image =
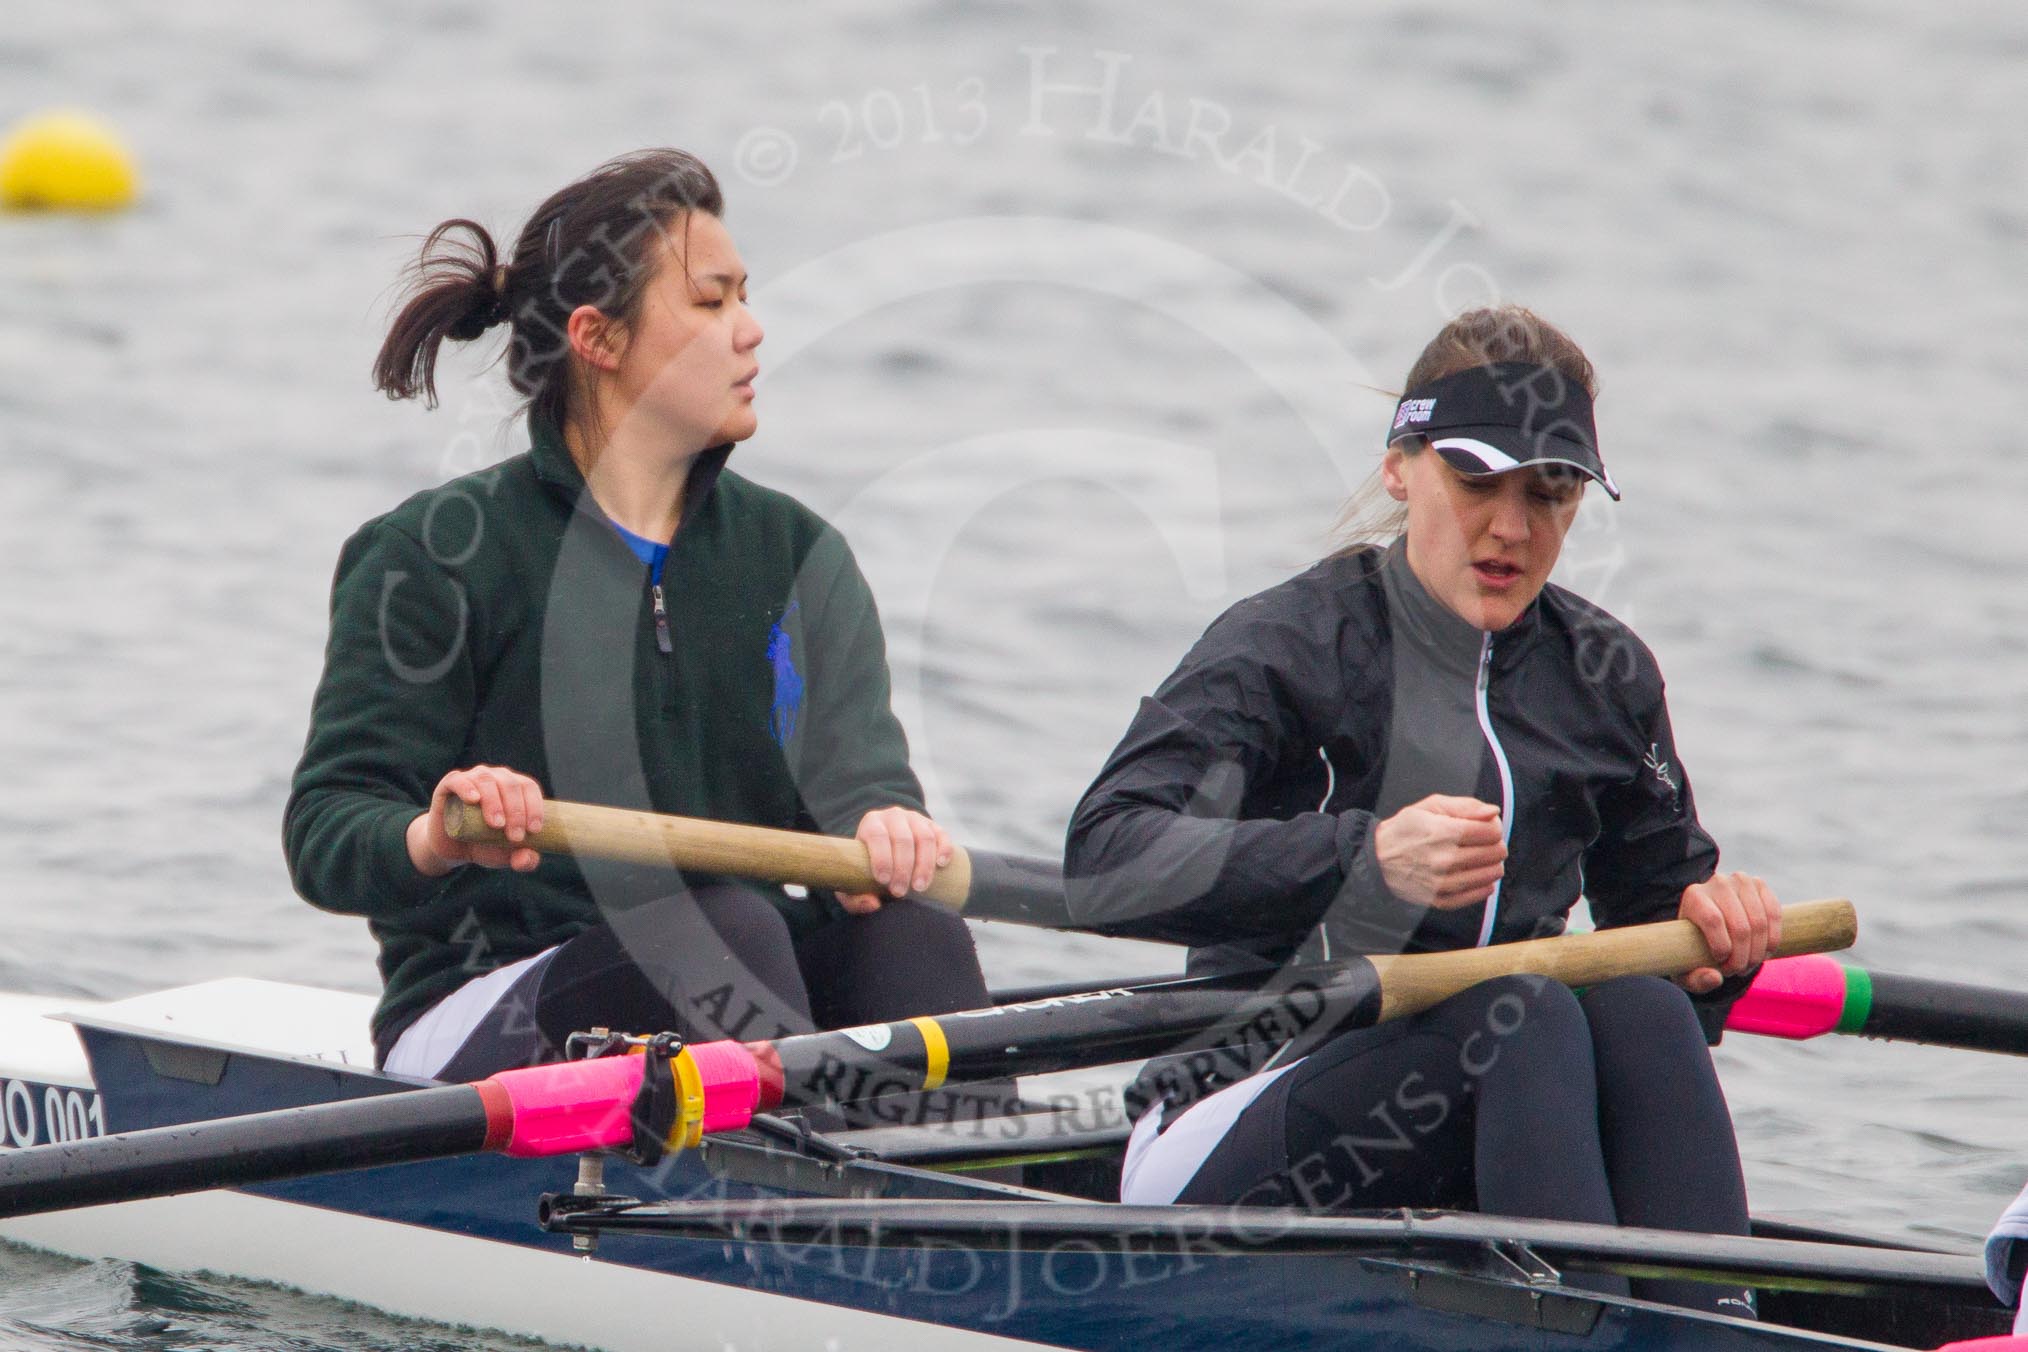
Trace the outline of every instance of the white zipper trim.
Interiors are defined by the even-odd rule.
[[[1495,759],[1499,774],[1502,799],[1502,846],[1510,844],[1513,825],[1513,785],[1510,767],[1503,748],[1494,731],[1488,707],[1488,693],[1492,652],[1492,635],[1489,631],[1483,637],[1476,691],[1476,708],[1479,724]],[[1485,904],[1485,912],[1477,945],[1483,947],[1489,943],[1496,923],[1502,883],[1497,881]]]
[[[1328,811],[1330,802],[1335,791],[1335,768],[1330,759],[1326,748],[1319,746],[1318,754],[1327,771],[1327,786],[1317,809],[1320,813]],[[1327,923],[1320,923],[1317,932],[1322,945],[1321,960],[1329,961],[1331,954]]]

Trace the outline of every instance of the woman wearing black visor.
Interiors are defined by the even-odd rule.
[[[1597,451],[1592,364],[1566,335],[1522,308],[1504,307],[1459,315],[1422,352],[1392,417],[1380,479],[1388,512],[1354,545],[1223,614],[1141,709],[1074,815],[1067,848],[1073,903],[1092,930],[1191,943],[1193,974],[1347,954],[1455,949],[1557,934],[1581,894],[1601,928],[1684,916],[1697,924],[1722,962],[1675,983],[1646,978],[1613,981],[1580,993],[1529,977],[1489,981],[1414,1017],[1363,1031],[1302,1037],[1255,1074],[1219,1090],[1183,1062],[1143,1077],[1155,1102],[1139,1121],[1123,1177],[1123,1201],[1280,1204],[1322,1211],[1436,1205],[1509,1215],[1745,1234],[1748,1215],[1738,1153],[1697,1007],[1732,995],[1779,937],[1779,904],[1759,877],[1720,873],[1673,745],[1660,674],[1649,648],[1611,615],[1547,581],[1588,483],[1620,496]],[[1639,1283],[1647,1296],[1750,1316],[1751,1295],[1733,1287]]]

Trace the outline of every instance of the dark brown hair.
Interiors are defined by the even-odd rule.
[[[1522,362],[1551,367],[1596,398],[1597,380],[1593,365],[1571,337],[1530,310],[1515,304],[1468,310],[1452,318],[1425,347],[1407,374],[1405,390],[1414,390],[1471,367],[1507,362]],[[1377,473],[1346,500],[1331,536],[1337,544],[1333,557],[1347,555],[1375,543],[1386,544],[1405,529],[1406,508],[1387,495]],[[1410,440],[1402,446],[1410,455],[1419,452],[1425,443]]]
[[[561,429],[574,411],[579,381],[569,360],[568,318],[579,306],[591,305],[629,329],[637,319],[642,295],[660,265],[659,247],[674,227],[692,211],[723,216],[723,197],[716,179],[698,158],[676,149],[652,149],[616,158],[550,196],[536,209],[515,240],[511,260],[502,258],[486,228],[467,218],[448,219],[429,233],[408,275],[406,297],[373,364],[374,384],[392,400],[421,396],[434,407],[436,358],[444,340],[472,341],[503,321],[511,324],[507,354],[509,383],[526,398],[529,416]]]

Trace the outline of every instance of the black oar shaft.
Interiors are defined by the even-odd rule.
[[[962,911],[968,918],[1056,929],[1078,929],[1066,900],[1061,865],[1047,859],[971,850],[971,891]]]
[[[771,1044],[782,1070],[782,1104],[790,1106],[853,1100],[960,1083],[1130,1060],[1182,1050],[1289,1040],[1322,1023],[1345,1029],[1369,1026],[1381,1016],[1381,988],[1372,964],[1358,957],[1328,969],[1300,969],[1280,986],[1244,995],[1191,981],[1175,988],[1111,989],[888,1024],[785,1038]]]
[[[992,989],[989,993],[994,1005],[1012,1005],[1128,987],[1141,988],[1184,979],[1179,974],[1148,974],[1100,982],[1089,978]],[[1274,979],[1275,968],[1241,974],[1245,979],[1224,979],[1212,983],[1234,990],[1252,989]]]
[[[1857,1032],[1866,1036],[2028,1056],[2028,996],[2019,992],[1979,987],[1950,982],[1870,972],[1871,1004]]]
[[[472,1153],[486,1146],[489,1119],[478,1089],[468,1085],[453,1085],[301,1107],[181,1126],[172,1126],[0,1153],[0,1218],[282,1179],[305,1175]]]

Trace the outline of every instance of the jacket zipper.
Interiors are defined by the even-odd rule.
[[[1494,757],[1499,774],[1501,793],[1502,844],[1510,845],[1513,826],[1513,785],[1509,762],[1493,728],[1488,703],[1493,644],[1492,633],[1486,633],[1483,638],[1476,688],[1476,708],[1479,724]],[[1486,946],[1491,940],[1497,917],[1503,881],[1497,883],[1485,903],[1485,910],[1477,945]]]
[[[655,620],[657,647],[662,654],[673,654],[673,647],[663,588],[659,582],[651,582],[651,589],[653,612]]]

